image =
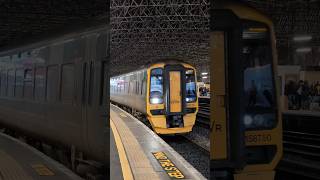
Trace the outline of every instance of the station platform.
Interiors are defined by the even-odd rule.
[[[34,148],[24,143],[5,134],[0,133],[0,180],[83,180],[81,178],[65,167],[52,159],[48,157]]]
[[[145,125],[130,114],[126,112],[114,105],[110,105],[110,125],[112,130],[110,136],[110,179],[115,180],[169,180],[176,179],[201,180],[206,178],[204,177],[180,155],[175,151],[163,140]]]

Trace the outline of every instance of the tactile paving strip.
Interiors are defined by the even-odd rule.
[[[13,158],[3,151],[0,150],[0,180],[33,180],[23,169]]]
[[[117,130],[119,133],[121,137],[121,139],[126,151],[126,154],[130,163],[130,166],[134,175],[134,179],[137,180],[157,180],[161,178],[158,175],[154,170],[149,160],[146,155],[145,155],[143,150],[128,127],[125,125],[124,120],[117,115],[114,111],[110,109],[110,118],[116,126]],[[122,114],[119,116],[126,117],[126,115]]]

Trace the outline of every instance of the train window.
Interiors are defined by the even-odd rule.
[[[24,71],[23,69],[19,69],[17,70],[16,71],[15,86],[15,97],[22,98],[23,94],[23,79]]]
[[[40,68],[36,68],[35,73],[35,99],[41,101],[43,101],[45,97],[45,92],[46,72],[46,68],[42,67],[38,67]]]
[[[245,115],[243,121],[247,130],[255,129],[253,130],[262,129],[270,129],[274,127],[276,123],[275,88],[273,73],[272,53],[271,49],[270,40],[270,35],[267,26],[262,24],[258,24],[254,22],[249,21],[245,24],[244,22],[243,39],[244,48],[243,46],[244,67],[244,81],[245,103],[246,104],[245,111]]]
[[[61,86],[61,99],[63,102],[67,102],[72,103],[73,98],[74,94],[74,64],[64,64],[66,65],[62,65],[62,69]]]
[[[7,70],[6,72],[5,70],[1,72],[1,96],[6,96],[7,84]]]
[[[26,98],[33,98],[33,71],[30,69],[26,69],[24,72],[24,79],[23,96]]]
[[[59,73],[59,69],[57,65],[53,65],[55,66],[48,66],[47,73],[47,79],[46,96],[46,100],[50,102],[52,102],[56,101],[58,94],[58,87]]]
[[[187,69],[186,72],[186,102],[195,102],[197,97],[196,89],[195,74],[195,73],[193,69]]]
[[[161,68],[156,68],[151,70],[150,79],[150,99],[149,99],[151,104],[159,104],[163,103],[163,69]]]
[[[7,92],[7,96],[12,97],[14,96],[14,92],[15,76],[15,71],[13,70],[8,70],[7,76],[8,74],[7,81],[7,86],[8,84]]]

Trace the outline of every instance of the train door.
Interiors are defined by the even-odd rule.
[[[90,93],[90,87],[91,83],[90,82],[92,74],[92,62],[88,61],[90,62],[85,62],[83,63],[82,86],[82,102],[82,106],[81,110],[82,114],[83,132],[83,140],[84,142],[88,142],[88,119],[89,114],[88,113]],[[86,143],[85,143],[87,150],[89,145]]]
[[[108,55],[106,50],[108,42],[108,31],[103,31],[90,37],[90,43],[88,47],[89,54],[88,57],[88,61],[84,63],[84,72],[83,109],[83,122],[85,123],[83,127],[84,133],[84,140],[86,143],[90,154],[93,154],[95,159],[103,159],[105,164],[108,164],[109,144],[108,146],[109,136],[109,79],[107,71],[108,65]]]
[[[210,54],[211,60],[211,86],[215,86],[211,100],[211,131],[211,179],[238,180],[273,180],[275,176],[275,168],[280,160],[282,153],[282,144],[281,117],[279,111],[278,95],[275,80],[275,70],[277,65],[275,48],[273,26],[270,19],[258,11],[243,4],[226,2],[225,1],[220,4],[216,3],[211,15],[212,19],[211,26]]]
[[[211,30],[210,49],[210,53],[211,63],[210,67],[211,81],[210,85],[213,92],[210,101],[211,123],[210,146],[210,173],[211,179],[218,179],[229,180],[233,179],[233,173],[234,169],[240,169],[244,167],[244,157],[245,153],[244,136],[244,132],[243,125],[238,118],[243,116],[243,96],[242,92],[243,82],[241,64],[241,55],[240,51],[241,43],[241,20],[233,14],[220,10],[215,10],[212,15],[213,18],[210,26],[215,28]]]
[[[185,68],[181,65],[166,65],[164,69],[165,73],[165,80],[166,84],[164,84],[165,89],[166,93],[166,111],[167,127],[170,128],[180,127],[184,127],[184,123],[183,118],[184,113],[183,110],[186,105],[185,98],[185,86],[183,86],[185,83],[185,78],[183,78],[185,73]]]
[[[174,113],[181,112],[182,105],[181,88],[181,72],[179,71],[170,71],[169,74],[170,88],[169,86],[170,92],[169,91],[170,97],[170,112]]]

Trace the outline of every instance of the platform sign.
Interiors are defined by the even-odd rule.
[[[164,152],[152,152],[152,153],[159,163],[160,165],[168,175],[170,178],[175,179],[185,179],[185,176],[175,165],[168,157]]]
[[[33,164],[32,167],[37,173],[39,176],[53,176],[55,175],[48,167],[43,164]]]

